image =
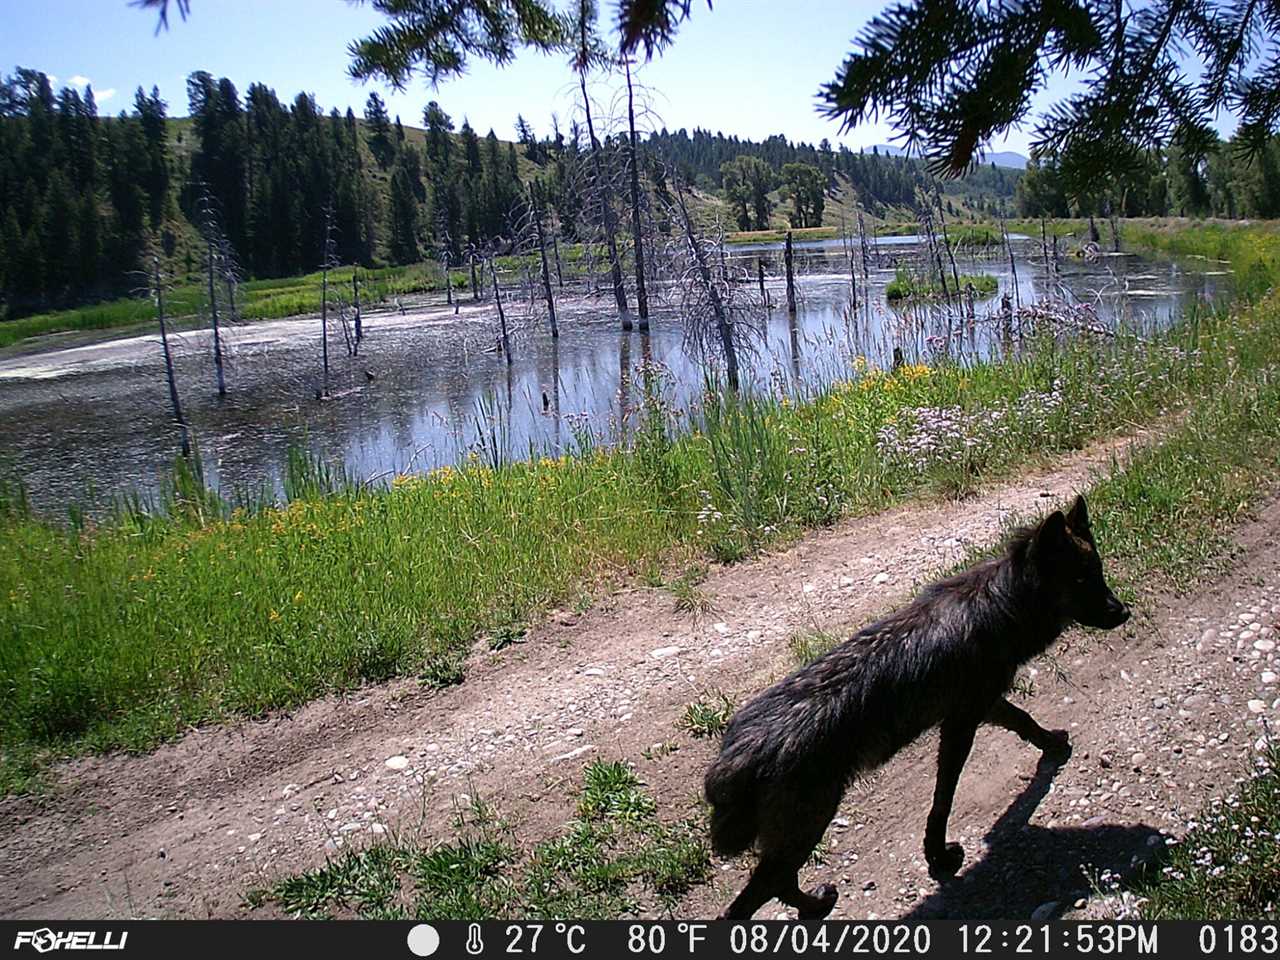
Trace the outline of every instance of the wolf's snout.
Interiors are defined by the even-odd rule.
[[[1108,600],[1107,607],[1107,611],[1111,620],[1111,627],[1118,627],[1128,621],[1131,616],[1131,612],[1127,605],[1113,597]]]

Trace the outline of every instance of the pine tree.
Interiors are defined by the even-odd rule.
[[[391,176],[389,203],[389,254],[392,261],[398,264],[417,263],[421,258],[418,242],[418,205],[408,171],[402,158],[397,160]]]
[[[385,104],[375,90],[367,98],[364,117],[369,130],[368,145],[377,163],[384,170],[388,168],[394,156],[395,147],[391,137],[390,121]]]
[[[138,87],[135,96],[135,108],[146,143],[146,167],[139,172],[143,187],[148,197],[148,209],[152,228],[157,228],[163,219],[169,194],[169,174],[166,117],[167,104],[160,98],[158,88],[153,86],[150,97],[145,95],[142,88]]]
[[[95,195],[91,193],[84,196],[80,202],[78,217],[79,261],[76,282],[81,296],[93,296],[98,286],[100,274],[100,264],[102,256],[102,224]]]
[[[433,173],[449,170],[451,156],[453,121],[434,99],[424,108],[423,119],[426,130],[426,149],[427,159]]]

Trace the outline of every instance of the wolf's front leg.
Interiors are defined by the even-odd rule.
[[[1048,730],[1043,727],[1025,711],[1010,703],[1007,699],[1000,698],[986,716],[986,722],[999,726],[1013,732],[1026,741],[1036,746],[1050,759],[1059,762],[1065,762],[1071,754],[1071,747],[1068,733],[1064,730]]]
[[[938,768],[933,802],[927,821],[924,845],[924,851],[931,875],[940,878],[954,874],[963,860],[963,849],[959,843],[946,843],[947,825],[953,802],[956,785],[973,743],[977,724],[969,721],[949,721],[942,723],[938,757]]]

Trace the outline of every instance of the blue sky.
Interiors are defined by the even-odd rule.
[[[252,82],[264,82],[286,101],[302,89],[315,95],[323,109],[352,107],[359,114],[370,91],[376,89],[406,124],[420,126],[423,105],[434,98],[460,123],[465,115],[482,134],[492,127],[503,137],[512,137],[516,113],[522,113],[541,134],[549,129],[552,111],[564,121],[573,114],[573,79],[562,59],[525,52],[506,69],[475,62],[466,76],[432,90],[420,79],[399,95],[379,83],[359,84],[347,77],[347,44],[384,22],[370,6],[338,0],[192,0],[192,14],[185,22],[172,13],[170,30],[154,36],[155,14],[128,6],[125,0],[48,0],[9,4],[0,41],[0,70],[31,66],[57,77],[55,87],[92,82],[101,113],[131,108],[135,87],[158,85],[172,115],[186,114],[185,77],[197,68],[230,78],[242,92]],[[834,73],[864,23],[885,5],[881,0],[717,0],[712,12],[699,0],[674,45],[637,75],[653,92],[653,109],[668,129],[699,126],[757,140],[776,133],[815,143],[824,138],[856,148],[890,141],[889,124],[866,125],[844,135],[815,109],[815,93]],[[1027,151],[1028,131],[1015,131],[992,149]],[[613,0],[602,0],[605,18],[612,17]],[[1067,82],[1053,84],[1059,96]]]

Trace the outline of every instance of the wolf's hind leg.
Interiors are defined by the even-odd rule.
[[[1064,730],[1048,730],[1043,727],[1025,711],[1014,705],[1004,698],[1000,698],[986,716],[986,722],[999,726],[1016,734],[1024,740],[1039,748],[1049,758],[1060,762],[1070,758],[1071,748],[1068,733]]]
[[[971,750],[977,724],[966,721],[949,720],[942,723],[938,755],[938,766],[933,803],[928,816],[924,842],[924,852],[931,874],[937,878],[951,875],[958,869],[963,859],[963,849],[959,843],[946,843],[947,824],[953,803],[955,790],[961,772]]]
[[[720,918],[738,921],[750,919],[759,908],[774,897],[784,903],[797,909],[801,920],[822,920],[832,911],[838,898],[838,892],[832,884],[823,884],[806,893],[801,891],[798,884],[798,872],[792,863],[763,857],[743,890]]]
[[[828,779],[824,774],[821,778],[785,781],[771,785],[759,800],[759,831],[756,837],[761,859],[747,884],[722,917],[734,920],[748,919],[769,900],[775,897],[798,910],[802,920],[824,919],[834,907],[838,894],[834,886],[824,884],[806,893],[799,889],[798,872],[804,866],[837,810],[843,790],[842,783]]]
[[[797,873],[792,878],[790,890],[779,895],[779,899],[784,903],[797,909],[799,919],[803,921],[817,921],[825,919],[833,910],[838,899],[838,892],[835,886],[829,883],[820,884],[807,892],[800,890]]]
[[[726,910],[720,915],[720,919],[739,921],[750,919],[758,909],[775,896],[779,895],[787,887],[786,868],[773,861],[762,859],[752,873],[746,885]],[[789,883],[794,884],[795,880],[794,872]]]

